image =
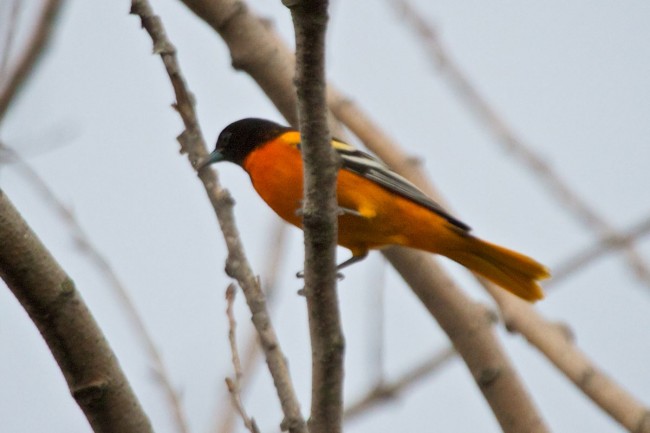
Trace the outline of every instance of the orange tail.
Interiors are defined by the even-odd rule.
[[[444,251],[444,255],[464,266],[523,299],[530,301],[535,301],[543,298],[544,294],[538,282],[539,281],[550,277],[550,272],[546,267],[531,258],[519,253],[494,244],[489,243],[472,236],[463,236],[455,248]]]

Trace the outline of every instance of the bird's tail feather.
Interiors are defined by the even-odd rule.
[[[529,257],[519,253],[494,244],[492,244],[472,236],[463,236],[457,248],[446,250],[443,254],[448,257],[523,299],[530,301],[535,301],[545,297],[539,281],[550,277],[550,272],[546,267]]]

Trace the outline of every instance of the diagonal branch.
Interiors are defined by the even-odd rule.
[[[82,252],[99,270],[110,284],[130,319],[133,326],[152,363],[158,382],[162,387],[170,407],[178,431],[182,433],[188,433],[189,429],[185,414],[182,407],[180,395],[174,387],[168,370],[156,345],[135,305],[128,291],[108,261],[92,243],[90,239],[77,220],[73,212],[57,199],[53,192],[33,168],[23,160],[17,152],[0,142],[0,150],[8,154],[7,158],[10,162],[15,162],[35,188],[60,216],[61,220],[67,224],[72,234],[75,244]]]
[[[330,143],[327,112],[325,73],[325,37],[328,19],[328,0],[282,0],[291,11],[295,31],[296,47],[296,74],[295,79],[302,154],[304,165],[304,198],[302,212],[305,248],[305,291],[307,302],[312,351],[312,388],[311,413],[308,425],[311,433],[336,433],[341,431],[342,416],[344,343],[336,287],[336,244],[338,229],[337,220],[338,212],[336,189],[338,162]]]
[[[579,270],[610,251],[625,248],[650,233],[650,218],[645,218],[644,220],[625,231],[621,233],[612,234],[606,237],[602,237],[596,244],[572,256],[553,268],[553,279],[548,282],[547,286],[556,284],[563,279]]]
[[[452,341],[454,347],[465,363],[477,385],[487,401],[504,432],[545,432],[549,431],[517,373],[492,329],[495,317],[488,309],[467,298],[438,262],[426,254],[408,249],[393,247],[382,252],[411,288]]]
[[[13,206],[4,192],[0,189],[0,239],[2,243],[0,250],[0,275],[32,319],[50,349],[64,376],[72,395],[84,413],[94,431],[98,433],[139,433],[152,432],[151,426],[105,338],[77,290],[73,281],[59,265]]]
[[[505,325],[509,331],[521,334],[549,360],[588,397],[628,431],[636,433],[650,433],[650,408],[644,405],[606,374],[575,346],[570,334],[564,326],[548,322],[528,304],[504,292],[492,284],[485,282],[485,286],[497,303],[502,314]]]
[[[12,101],[30,75],[39,59],[46,49],[55,25],[59,13],[64,0],[46,0],[43,5],[41,13],[34,28],[34,32],[27,43],[26,47],[22,53],[22,57],[18,60],[17,65],[10,74],[8,80],[4,80],[0,84],[0,123],[1,123]]]
[[[269,240],[269,246],[268,250],[274,250],[276,253],[267,256],[267,261],[262,272],[263,278],[262,282],[265,289],[265,294],[269,307],[272,307],[277,289],[278,271],[281,267],[281,262],[286,254],[286,250],[285,246],[286,240],[287,225],[277,220]],[[242,376],[239,382],[240,390],[240,394],[245,392],[258,365],[261,353],[258,337],[254,331],[248,335],[246,343],[243,351]],[[209,430],[215,433],[229,433],[233,432],[235,428],[236,412],[234,411],[220,399],[215,406],[215,425]]]
[[[3,5],[8,11],[8,23],[5,29],[5,34],[0,35],[0,88],[2,87],[10,57],[17,30],[22,3],[18,0],[14,0],[8,7],[6,1]]]
[[[226,312],[229,324],[228,340],[230,345],[233,365],[235,372],[234,378],[226,378],[226,382],[231,398],[233,404],[242,419],[245,426],[251,433],[261,433],[254,419],[248,415],[241,400],[241,379],[243,374],[242,367],[237,344],[236,333],[236,329],[237,325],[233,310],[236,291],[236,285],[231,283],[226,290],[227,307]]]
[[[460,67],[452,58],[442,43],[434,27],[429,24],[408,0],[389,0],[401,13],[404,19],[417,34],[431,58],[440,69],[458,95],[497,138],[505,150],[509,152],[537,178],[560,204],[562,208],[569,210],[579,222],[596,234],[603,240],[612,236],[622,238],[616,231],[613,226],[602,217],[575,191],[559,175],[536,151],[519,136],[515,132],[479,92]],[[625,242],[624,247],[628,263],[635,274],[646,286],[650,287],[650,270],[632,240]]]
[[[213,170],[202,170],[198,175],[203,184],[218,219],[228,250],[225,272],[231,277],[237,280],[243,292],[252,314],[252,321],[259,335],[269,369],[285,416],[281,426],[293,433],[306,433],[306,424],[301,414],[299,405],[290,376],[286,360],[282,352],[266,306],[266,299],[246,257],[233,214],[234,202],[229,192],[221,187]],[[154,13],[147,0],[132,0],[131,13],[136,14],[140,17],[143,26],[152,39],[155,53],[160,55],[177,97],[175,106],[184,123],[185,129],[178,138],[183,153],[187,153],[193,167],[208,154],[194,107],[194,98],[187,86],[176,57],[176,50],[168,38],[160,20]]]
[[[379,383],[364,396],[346,408],[344,413],[345,421],[350,421],[371,409],[394,398],[406,389],[421,382],[426,377],[438,371],[451,360],[454,359],[457,353],[452,346],[440,351],[431,357],[409,369],[398,378],[388,383]]]

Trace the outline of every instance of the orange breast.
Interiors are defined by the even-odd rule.
[[[379,248],[389,245],[403,245],[438,253],[450,239],[449,235],[455,235],[448,222],[433,212],[397,195],[374,183],[356,174],[341,169],[338,176],[337,189],[338,203],[340,207],[353,210],[363,216],[344,214],[339,217],[339,232],[338,243],[351,250],[355,255],[364,253],[369,249]],[[302,161],[299,150],[282,142],[272,145],[268,144],[250,154],[243,165],[250,176],[254,187],[263,200],[282,218],[297,227],[301,227],[301,220],[296,212],[301,206],[303,191]]]
[[[250,176],[254,187],[263,200],[282,218],[288,222],[299,227],[301,226],[301,219],[295,212],[300,209],[303,192],[302,160],[299,150],[278,140],[267,144],[251,153],[244,162],[244,167]]]

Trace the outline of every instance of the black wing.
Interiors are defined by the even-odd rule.
[[[332,141],[333,146],[342,159],[342,168],[368,179],[395,193],[416,203],[436,213],[457,227],[465,231],[469,231],[470,227],[453,216],[440,205],[430,198],[414,185],[406,179],[388,168],[382,161],[343,142],[336,140]]]

